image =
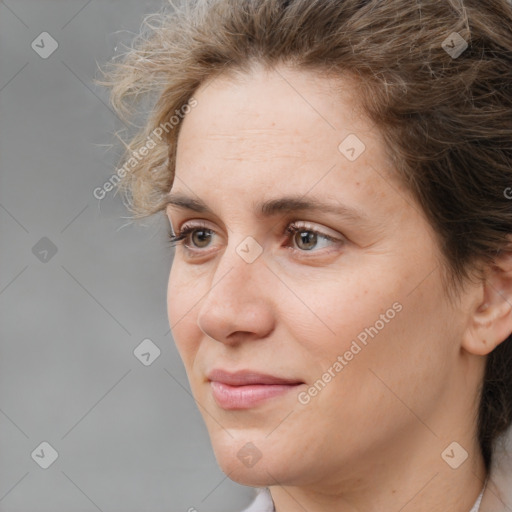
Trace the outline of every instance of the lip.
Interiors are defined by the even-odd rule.
[[[278,384],[286,385],[304,383],[297,379],[285,378],[263,373],[253,370],[241,370],[234,372],[230,372],[220,369],[213,369],[207,376],[208,380],[219,382],[233,386],[241,386],[255,384],[277,385]]]
[[[207,375],[214,399],[219,406],[224,409],[246,409],[251,408],[264,401],[281,396],[305,383],[296,379],[283,378],[250,370],[242,370],[232,373],[219,369],[215,369]]]

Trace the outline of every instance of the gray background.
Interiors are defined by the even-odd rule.
[[[99,202],[92,192],[115,172],[120,150],[112,133],[122,125],[108,106],[108,92],[93,85],[98,66],[112,56],[119,41],[126,41],[138,30],[144,14],[158,10],[164,2],[133,0],[6,0],[0,3],[0,231],[1,235],[0,282],[0,510],[12,512],[145,511],[187,512],[192,506],[199,512],[238,511],[248,504],[254,491],[231,481],[218,469],[203,421],[190,393],[185,373],[169,331],[166,309],[166,285],[172,258],[163,217],[140,224],[130,223],[120,197],[110,194]],[[145,366],[132,354],[135,348],[148,337],[162,352],[150,366]],[[47,32],[59,43],[56,51],[44,60],[30,45],[43,32]],[[46,440],[59,454],[49,469],[42,469],[32,457],[49,460],[50,453],[37,447]]]
[[[0,0],[0,297],[0,512],[136,512],[221,512],[239,511],[250,502],[254,490],[235,484],[222,473],[215,462],[204,423],[189,390],[185,372],[170,334],[166,310],[166,288],[172,255],[167,243],[165,218],[159,217],[137,224],[130,223],[120,198],[112,193],[99,202],[92,194],[115,172],[120,149],[112,133],[122,125],[108,106],[107,92],[93,85],[98,63],[103,64],[116,52],[115,48],[137,33],[144,14],[158,10],[164,2],[135,0]],[[162,354],[147,367],[133,355],[134,349],[147,338],[159,348]],[[58,42],[58,48],[47,58],[42,58],[31,46],[46,31]],[[51,455],[41,443],[48,442],[59,454],[48,470],[38,466]]]

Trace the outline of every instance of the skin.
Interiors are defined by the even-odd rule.
[[[203,200],[214,213],[197,212],[170,204],[166,212],[176,234],[185,223],[205,226],[212,231],[210,238],[192,237],[176,248],[168,286],[168,313],[174,339],[185,366],[193,394],[203,415],[219,466],[231,479],[248,486],[270,486],[277,512],[309,511],[469,511],[480,492],[486,476],[476,437],[477,389],[482,380],[486,355],[512,331],[510,308],[510,257],[503,259],[500,272],[489,272],[487,281],[468,284],[457,301],[450,301],[441,275],[442,256],[435,233],[416,202],[394,174],[379,132],[357,109],[357,88],[349,79],[331,78],[281,65],[271,72],[258,66],[242,76],[223,75],[203,84],[194,95],[199,104],[184,119],[178,142],[175,180],[171,191]],[[223,410],[214,401],[206,374],[215,367],[230,370],[250,369],[304,382],[300,389],[307,391],[349,349],[353,340],[397,303],[402,309],[304,406],[293,391],[246,410]],[[326,211],[282,213],[268,218],[258,214],[253,205],[291,193],[361,210],[367,221],[351,220]],[[338,238],[340,243],[319,237],[309,245],[298,235],[286,235],[285,228],[293,222]],[[355,161],[349,161],[337,148],[349,134],[355,134],[367,147]],[[468,459],[453,470],[440,455],[454,440],[468,452]],[[263,249],[253,263],[247,263],[235,249],[250,235]],[[244,465],[236,453],[250,441],[262,457],[251,468]]]

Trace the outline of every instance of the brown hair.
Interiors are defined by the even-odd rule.
[[[142,129],[127,142],[123,178],[118,186],[135,218],[162,211],[163,199],[173,185],[176,145],[183,112],[200,84],[226,71],[247,71],[254,61],[270,67],[281,62],[322,73],[354,76],[357,81],[361,105],[369,119],[377,124],[389,148],[389,156],[399,176],[418,201],[438,235],[446,261],[448,289],[458,289],[479,265],[491,262],[508,244],[507,234],[512,233],[512,205],[505,192],[512,182],[512,6],[505,0],[183,0],[172,8],[146,17],[140,34],[126,54],[103,73],[106,78],[98,83],[111,87],[111,103],[125,119],[134,114],[138,100],[150,98],[151,112]],[[478,436],[487,471],[491,463],[494,442],[512,422],[512,335],[488,356],[485,376],[479,400]],[[151,139],[155,146],[142,158],[134,158]]]

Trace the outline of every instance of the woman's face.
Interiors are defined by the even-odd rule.
[[[223,76],[201,87],[195,95],[197,106],[185,117],[179,137],[175,181],[170,195],[188,197],[194,204],[173,200],[166,209],[176,234],[186,227],[196,228],[176,249],[169,280],[168,313],[173,335],[190,380],[191,389],[206,423],[219,465],[233,480],[249,485],[339,483],[341,479],[358,478],[410,457],[412,446],[428,445],[427,457],[451,471],[439,455],[447,445],[461,437],[459,417],[471,398],[471,379],[461,396],[460,342],[467,318],[450,304],[441,280],[440,253],[433,231],[415,201],[393,175],[378,130],[358,114],[357,90],[347,82],[282,67],[268,73],[260,68],[236,81]],[[250,372],[244,387],[226,385],[227,379],[212,372]],[[265,374],[287,382],[280,385],[253,374]],[[298,228],[296,233],[285,231],[290,226]]]

